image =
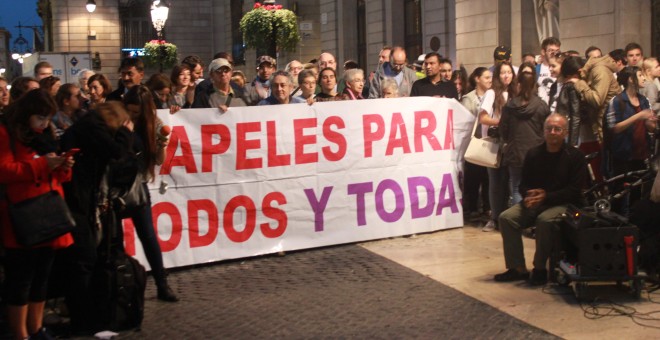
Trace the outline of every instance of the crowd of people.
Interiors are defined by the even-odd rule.
[[[419,56],[411,65],[403,47],[382,47],[377,68],[369,73],[350,59],[339,69],[334,55],[327,52],[306,63],[294,60],[278,67],[278,61],[267,55],[257,57],[257,76],[250,81],[235,66],[230,53],[217,53],[206,67],[199,56],[188,56],[167,75],[157,73],[145,80],[145,68],[140,58],[124,58],[119,68],[119,85],[115,90],[107,77],[89,70],[80,71],[77,83],[64,83],[52,74],[52,66],[43,61],[34,67],[34,77],[17,77],[8,92],[8,81],[0,76],[0,171],[4,192],[0,200],[5,274],[4,301],[9,307],[9,324],[16,339],[48,337],[41,324],[52,266],[56,260],[65,263],[67,283],[66,298],[73,332],[89,332],[90,277],[98,260],[99,233],[97,191],[108,163],[130,155],[138,155],[141,186],[154,179],[154,168],[162,163],[168,139],[159,132],[163,125],[156,116],[156,109],[169,109],[173,115],[186,108],[217,108],[225,113],[233,107],[323,102],[327,101],[422,96],[453,98],[460,101],[478,122],[477,136],[494,138],[502,144],[503,158],[499,168],[487,168],[466,162],[463,183],[463,209],[466,220],[487,215],[483,231],[501,230],[507,271],[494,277],[496,281],[530,280],[533,285],[547,282],[546,266],[557,217],[570,204],[580,204],[587,174],[584,153],[601,152],[592,165],[597,178],[642,168],[652,151],[657,116],[660,67],[657,58],[644,58],[641,46],[633,43],[604,55],[597,47],[588,47],[583,57],[576,51],[562,52],[559,39],[550,37],[542,42],[540,57],[526,53],[519,67],[512,65],[510,48],[499,46],[494,50],[494,64],[475,68],[469,76],[462,66],[455,69],[451,60],[433,52]],[[74,231],[36,247],[26,247],[16,242],[7,206],[52,190],[65,197],[77,226]],[[178,299],[168,284],[149,204],[130,214],[152,270],[160,300],[174,302]],[[535,225],[537,229],[537,252],[531,277],[525,266],[520,230]],[[81,149],[75,157],[63,154],[69,149]],[[626,215],[625,206],[617,210]]]

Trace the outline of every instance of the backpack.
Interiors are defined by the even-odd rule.
[[[136,260],[122,250],[114,251],[105,259],[98,263],[92,276],[91,287],[94,310],[93,320],[96,329],[118,331],[140,327],[143,319],[144,309],[144,296],[146,285],[146,275],[145,268]]]
[[[125,253],[122,239],[123,233],[119,233],[120,227],[116,214],[111,212],[104,215],[103,225],[104,235],[99,250],[99,259],[92,274],[91,285],[93,313],[91,317],[94,329],[118,331],[140,327],[143,319],[144,309],[144,296],[146,285],[146,272],[144,267],[136,260]]]

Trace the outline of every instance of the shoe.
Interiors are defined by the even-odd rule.
[[[483,232],[490,232],[497,229],[497,228],[494,221],[492,220],[488,220],[488,221],[484,227],[482,229]]]
[[[547,284],[548,280],[548,274],[547,270],[543,269],[535,269],[537,268],[533,269],[530,278],[529,276],[528,284],[531,286],[539,286]]]
[[[518,270],[514,269],[509,269],[505,272],[500,274],[496,274],[493,279],[497,282],[506,282],[521,281],[528,280],[529,278],[529,273],[527,272],[519,272]]]
[[[47,332],[45,327],[42,327],[39,331],[33,334],[28,337],[29,340],[54,340],[56,339]]]
[[[158,287],[157,298],[162,301],[169,302],[176,302],[180,300],[178,298],[173,291],[169,286],[169,285],[165,284],[165,285]]]

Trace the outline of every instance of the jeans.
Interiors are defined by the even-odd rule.
[[[521,182],[522,171],[522,167],[518,167],[508,166],[509,176],[509,188],[512,198],[512,204],[514,205],[519,203],[522,201],[522,197],[519,191],[520,182]]]

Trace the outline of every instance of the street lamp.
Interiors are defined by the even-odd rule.
[[[86,8],[89,13],[93,13],[95,11],[96,7],[96,5],[95,0],[88,0],[86,4]]]
[[[162,40],[163,34],[162,32],[164,28],[166,20],[167,20],[169,11],[169,7],[164,3],[159,0],[154,0],[151,9],[151,16],[153,25],[157,32],[159,40]]]
[[[158,40],[163,40],[163,31],[169,12],[169,7],[164,3],[159,0],[155,0],[152,4],[151,11],[152,23],[157,32]],[[160,54],[159,63],[160,73],[164,72],[163,71],[163,59],[165,58],[166,50],[165,44],[160,43]]]
[[[13,41],[14,47],[12,55],[12,59],[17,60],[21,65],[24,61],[24,59],[32,55],[32,54],[29,48],[28,49],[29,44],[27,40],[22,36],[22,32],[21,28],[24,27],[19,23],[18,27],[19,29],[19,37]]]

